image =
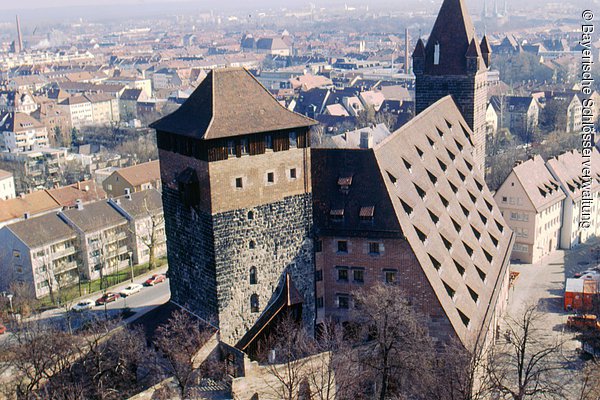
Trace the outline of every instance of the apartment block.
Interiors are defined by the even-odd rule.
[[[533,158],[514,167],[508,177],[495,194],[495,199],[501,210],[503,215],[509,226],[515,233],[516,239],[511,258],[516,261],[528,263],[535,263],[559,248],[559,241],[565,195],[561,189],[560,185],[547,168],[542,157],[538,155]]]

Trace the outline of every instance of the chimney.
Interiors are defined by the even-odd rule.
[[[81,199],[77,199],[76,202],[76,209],[79,210],[83,210],[84,206],[83,208],[83,203]]]
[[[21,34],[20,23],[18,15],[16,15],[17,38],[17,46],[15,46],[15,52],[20,53],[23,49],[22,35]],[[18,50],[17,48],[18,45]]]
[[[409,47],[409,32],[407,27],[405,30],[405,55],[404,68],[405,74],[409,74],[410,72],[410,68]]]
[[[132,200],[131,192],[130,188],[125,188],[125,198],[128,200]]]

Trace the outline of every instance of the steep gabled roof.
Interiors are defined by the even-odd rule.
[[[473,149],[469,139],[472,133],[452,98],[448,96],[438,101],[374,148],[378,166],[402,232],[409,243],[457,335],[465,346],[471,346],[474,339],[480,340],[489,327],[490,319],[498,296],[499,288],[507,273],[508,259],[513,243],[512,234],[473,159]]]
[[[466,6],[463,0],[444,0],[433,28],[426,45],[425,73],[436,75],[461,75],[467,72],[466,60],[465,56],[472,41],[475,37],[475,30]],[[438,65],[434,65],[434,54],[436,44],[439,44],[440,60]],[[479,49],[479,44],[475,41],[475,46]]]
[[[532,204],[538,213],[542,211],[551,205],[565,198],[565,196],[558,183],[554,178],[546,166],[546,163],[540,155],[536,155],[533,159],[530,159],[514,167],[513,171],[517,179],[523,188]]]
[[[154,182],[160,179],[160,165],[158,159],[153,161],[151,161],[120,169],[114,172],[110,175],[119,175],[127,182],[133,186],[138,186],[150,182]]]
[[[589,186],[586,185],[588,177],[584,177],[582,172],[585,160],[582,154],[575,150],[569,151],[549,160],[546,164],[555,178],[559,181],[564,191],[572,201],[577,201],[581,198],[583,191],[586,187],[593,192],[598,191],[600,187],[600,154],[596,148],[593,148],[589,159],[590,163],[588,166],[591,170]]]
[[[212,70],[181,107],[171,114],[151,124],[153,129],[206,140],[230,137],[255,133],[307,127],[315,125],[316,121],[290,111],[281,105],[254,77],[251,73],[242,68],[226,68]]]

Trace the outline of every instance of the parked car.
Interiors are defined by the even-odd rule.
[[[165,275],[163,274],[155,274],[153,275],[145,281],[144,285],[149,286],[153,286],[156,284],[164,282],[166,279]]]
[[[90,299],[86,299],[79,302],[72,307],[72,310],[75,311],[79,312],[87,310],[92,309],[95,304],[95,302],[94,301]]]
[[[569,316],[567,320],[567,326],[570,328],[580,330],[595,330],[600,331],[600,323],[595,315],[587,314],[577,315]]]
[[[142,285],[138,284],[131,284],[129,285],[120,291],[121,296],[126,297],[136,293],[140,292],[143,287]]]
[[[119,293],[109,292],[108,292],[94,302],[97,306],[106,304],[115,301],[119,298],[121,297]]]

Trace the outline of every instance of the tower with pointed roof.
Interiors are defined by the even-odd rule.
[[[447,95],[452,95],[473,133],[470,139],[474,148],[474,160],[484,174],[486,145],[485,128],[485,120],[487,96],[487,73],[491,60],[491,50],[486,37],[480,42],[477,38],[473,24],[465,4],[464,0],[444,0],[427,43],[420,38],[413,53],[413,69],[416,76],[416,110],[417,114]]]
[[[303,320],[309,328],[313,326],[315,312],[312,231],[312,194],[310,172],[309,130],[315,121],[287,110],[247,71],[241,67],[212,70],[184,104],[173,113],[152,124],[157,133],[159,152],[172,300],[218,326],[221,340],[242,350],[250,349],[269,328],[270,323],[287,310]]]

